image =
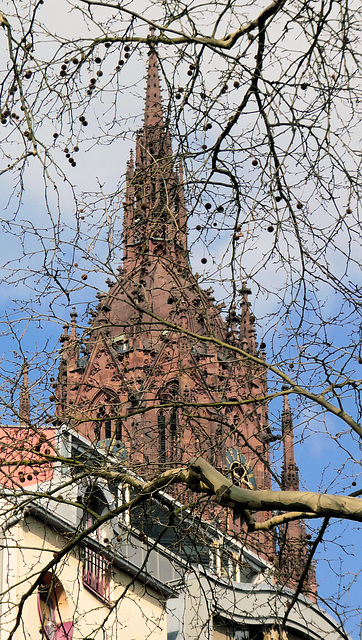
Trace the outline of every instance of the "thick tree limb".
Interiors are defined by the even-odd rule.
[[[309,512],[292,512],[287,513],[279,514],[263,522],[259,523],[254,521],[250,516],[245,518],[249,532],[260,531],[269,531],[280,525],[296,520],[304,519],[308,518],[309,519],[319,517],[319,516],[313,513]],[[248,511],[245,510],[244,514],[248,514]]]
[[[293,491],[253,490],[243,489],[234,485],[206,461],[201,458],[195,458],[190,463],[190,477],[192,488],[196,489],[197,477],[199,481],[199,491],[209,491],[213,497],[220,505],[235,508],[256,511],[278,510],[290,512],[300,512],[300,517],[323,517],[328,516],[362,522],[362,500],[358,498],[331,494],[322,494],[313,492]]]
[[[142,21],[151,27],[160,31],[160,36],[151,36],[146,37],[132,36],[116,38],[112,38],[108,35],[104,40],[108,40],[124,42],[151,43],[169,45],[177,45],[191,43],[196,43],[208,46],[218,49],[231,49],[240,38],[245,35],[264,25],[267,20],[277,14],[284,5],[287,0],[275,0],[265,7],[256,18],[248,22],[236,30],[221,38],[217,38],[213,36],[197,36],[189,34],[185,35],[174,29],[167,26],[161,25],[154,21],[150,20],[145,16],[127,7],[121,7],[117,4],[111,3],[104,3],[97,0],[80,0],[88,6],[96,6],[107,7],[111,9],[118,9],[131,16]],[[99,38],[99,42],[104,41]]]
[[[209,495],[210,499],[225,507],[235,508],[239,510],[262,511],[269,511],[273,510],[285,512],[277,515],[262,523],[255,523],[251,517],[246,519],[250,532],[262,529],[269,530],[285,522],[299,519],[323,517],[333,517],[362,522],[362,500],[358,497],[302,491],[249,490],[237,487],[227,478],[203,458],[195,458],[191,460],[188,468],[179,468],[168,470],[150,481],[144,481],[126,472],[119,473],[115,471],[97,469],[97,476],[105,478],[114,482],[122,482],[127,483],[138,489],[143,498],[163,490],[175,484],[184,484],[191,490]]]

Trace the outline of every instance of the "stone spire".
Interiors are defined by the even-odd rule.
[[[280,548],[281,552],[279,560],[280,582],[294,589],[297,587],[304,572],[308,557],[307,536],[304,520],[295,520],[288,523],[281,532]],[[281,478],[281,488],[285,491],[299,491],[299,474],[294,455],[294,437],[292,416],[289,404],[288,396],[285,392],[283,400],[282,425],[283,453],[283,462]],[[302,591],[315,601],[317,596],[317,588],[315,567],[313,563],[303,581]],[[287,392],[287,387],[283,385],[282,390]]]
[[[22,377],[22,385],[19,402],[19,406],[20,426],[28,425],[30,420],[30,398],[28,384],[28,364],[25,359],[23,366]]]
[[[283,463],[281,481],[283,490],[299,491],[299,471],[295,461],[294,452],[294,438],[292,416],[289,405],[288,395],[285,393],[283,400],[282,425],[283,453]],[[287,387],[283,387],[283,391],[287,391]]]
[[[254,324],[255,320],[254,316],[250,312],[250,303],[247,296],[251,294],[251,290],[247,286],[246,282],[243,282],[242,289],[239,291],[242,297],[241,306],[241,311],[240,328],[239,337],[243,349],[252,355],[256,355],[256,350],[255,329]]]
[[[72,311],[70,315],[71,319],[71,324],[70,339],[74,341],[77,341],[76,321],[77,316],[78,314],[77,315],[74,305],[72,308]]]
[[[143,149],[136,150],[136,165],[145,152],[147,155],[147,164],[151,163],[156,159],[163,157],[172,158],[172,147],[168,124],[165,120],[162,104],[158,62],[157,51],[155,45],[151,44],[148,54],[149,56],[147,73],[144,118],[144,124],[143,129],[138,136],[138,142],[142,145]],[[151,38],[155,31],[151,30]]]
[[[59,379],[60,384],[57,385],[56,396],[56,415],[65,417],[74,399],[76,387],[75,386],[78,380],[77,369],[79,357],[79,340],[77,334],[77,323],[76,325],[77,314],[74,306],[70,314],[71,319],[70,326],[68,323],[63,326],[64,331],[60,338],[62,345],[60,354]]]
[[[151,45],[149,51],[149,58],[147,76],[146,94],[145,103],[144,124],[145,128],[150,127],[159,128],[164,126],[161,99],[161,94],[156,49],[155,45]],[[154,34],[153,28],[151,31],[151,38]]]
[[[126,170],[126,195],[124,204],[123,243],[123,250],[124,267],[127,272],[139,267],[142,257],[154,255],[165,258],[170,263],[178,263],[181,267],[188,268],[186,213],[182,169],[173,155],[169,128],[163,112],[157,54],[155,45],[150,43],[147,74],[145,106],[143,127],[137,132],[135,159],[132,152]]]

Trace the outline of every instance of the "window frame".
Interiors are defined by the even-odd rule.
[[[90,591],[104,602],[109,605],[110,603],[111,574],[112,562],[89,548],[85,546],[83,553],[83,564],[82,581],[84,586]]]

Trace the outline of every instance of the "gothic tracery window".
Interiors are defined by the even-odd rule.
[[[96,442],[113,438],[118,439],[119,434],[121,433],[120,423],[117,413],[118,401],[117,397],[105,392],[101,392],[94,399],[92,403],[94,408],[93,413],[94,419],[93,424],[94,438]]]

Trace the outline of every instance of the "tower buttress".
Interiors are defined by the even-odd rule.
[[[71,327],[70,338],[72,342],[73,340],[73,347],[74,355],[77,355],[78,358],[80,356],[77,353],[77,348],[75,345],[76,341],[77,343],[77,339],[76,322],[77,314],[75,310],[74,306],[70,315],[71,317]]]
[[[179,226],[182,233],[182,237],[184,244],[184,248],[187,252],[188,248],[187,221],[187,213],[185,196],[184,185],[184,178],[183,163],[181,159],[178,168],[178,172],[179,186],[178,193],[180,205],[179,214]]]

